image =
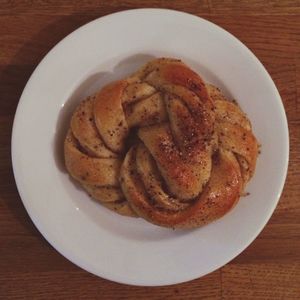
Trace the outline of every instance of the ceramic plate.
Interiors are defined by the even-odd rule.
[[[36,226],[53,247],[72,262],[90,272],[107,279],[122,283],[151,286],[174,284],[200,277],[224,265],[244,250],[255,238],[266,224],[275,208],[281,193],[286,176],[289,147],[287,121],[282,103],[276,87],[261,63],[245,46],[229,33],[214,24],[195,16],[175,11],[156,9],[137,9],[105,16],[87,24],[69,35],[51,50],[34,71],[24,90],[16,112],[12,138],[12,153],[14,173],[20,195],[29,214]],[[254,132],[262,145],[262,152],[258,160],[256,173],[247,188],[250,195],[241,199],[237,206],[223,218],[199,229],[183,231],[166,229],[148,223],[144,220],[119,216],[91,200],[69,177],[64,167],[62,150],[64,138],[73,108],[86,96],[96,91],[108,82],[124,77],[149,60],[161,56],[175,57],[181,59],[210,82],[221,88],[228,97],[236,99],[252,121]]]

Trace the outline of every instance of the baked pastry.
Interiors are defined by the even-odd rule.
[[[162,226],[176,228],[194,228],[210,222],[224,215],[236,204],[248,182],[254,173],[258,149],[257,141],[252,132],[250,121],[238,106],[233,101],[228,101],[216,87],[206,84],[200,76],[178,59],[160,58],[149,62],[130,77],[110,84],[101,89],[96,95],[87,98],[79,105],[72,116],[70,129],[65,140],[65,162],[68,171],[92,197],[107,207],[123,215],[142,217],[152,223]]]

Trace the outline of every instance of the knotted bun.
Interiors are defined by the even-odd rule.
[[[206,85],[201,77],[179,60],[160,58],[148,63],[130,77],[110,84],[101,89],[96,95],[89,97],[80,104],[73,115],[69,132],[65,141],[65,160],[68,171],[88,192],[91,196],[106,206],[121,214],[142,217],[151,222],[163,226],[177,228],[190,228],[199,226],[221,217],[233,207],[238,200],[246,184],[252,176],[254,172],[258,150],[257,142],[252,132],[250,121],[236,104],[227,100],[216,87]]]

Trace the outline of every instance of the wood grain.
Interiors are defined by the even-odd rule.
[[[140,1],[136,0],[118,1],[69,1],[35,1],[0,0],[0,299],[300,299],[300,293],[300,47],[300,1],[291,0],[281,1],[223,1],[219,0],[189,1]],[[43,56],[62,38],[80,26],[98,17],[118,11],[139,7],[159,7],[175,9],[191,13],[205,18],[221,26],[233,34],[249,47],[262,62],[272,77],[281,95],[288,119],[290,134],[290,159],[288,175],[284,190],[276,210],[267,225],[257,238],[245,251],[224,267],[202,278],[190,282],[172,286],[151,288],[122,285],[96,277],[78,268],[55,251],[45,240],[33,225],[24,208],[17,191],[12,172],[10,150],[11,131],[15,111],[22,91],[30,75]]]

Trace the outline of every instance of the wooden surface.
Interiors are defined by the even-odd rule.
[[[91,1],[87,0],[79,1],[18,1],[0,0],[0,299],[172,299],[300,299],[300,97],[300,1],[293,0],[287,1],[223,1],[217,0],[195,1],[137,1]],[[96,277],[80,269],[56,252],[45,240],[33,225],[23,206],[15,186],[11,164],[10,149],[11,132],[15,110],[21,93],[30,75],[43,56],[63,37],[85,23],[98,17],[121,10],[138,7],[163,7],[185,11],[205,18],[221,26],[233,34],[248,46],[262,62],[270,73],[278,88],[282,97],[288,118],[290,134],[290,162],[288,175],[284,190],[278,206],[267,226],[258,237],[247,249],[231,262],[222,268],[202,278],[186,283],[173,286],[152,288],[128,286],[115,283]]]

